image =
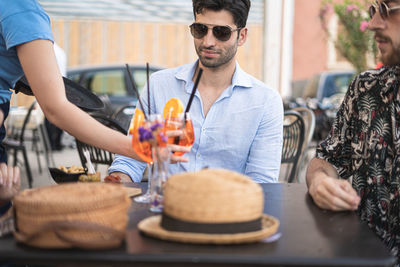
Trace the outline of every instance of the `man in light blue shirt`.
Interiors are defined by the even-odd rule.
[[[205,1],[193,0],[193,6],[196,21],[190,27],[194,40],[195,47],[199,58],[196,62],[175,68],[160,71],[153,74],[150,79],[150,105],[152,113],[162,113],[165,103],[172,97],[179,98],[185,106],[188,102],[199,68],[203,68],[203,73],[190,109],[195,135],[195,140],[190,153],[186,154],[189,161],[169,165],[170,174],[188,171],[196,171],[206,167],[211,168],[223,168],[233,170],[248,175],[255,181],[261,183],[268,183],[277,182],[279,174],[282,147],[283,113],[282,99],[276,90],[270,88],[242,70],[236,60],[237,47],[245,43],[247,35],[246,21],[250,5],[250,0],[232,1]],[[146,164],[118,155],[109,169],[109,174],[116,174],[125,180],[127,176],[135,182],[140,182]],[[145,89],[140,97],[147,111],[147,93]]]

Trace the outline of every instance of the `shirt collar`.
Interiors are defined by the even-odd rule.
[[[229,87],[231,92],[234,88],[243,88],[243,89],[252,87],[252,84],[251,77],[241,69],[239,64],[236,60],[235,67],[235,71],[232,80],[232,86]],[[189,87],[188,85],[193,84],[192,78],[198,65],[198,60],[196,60],[196,61],[192,63],[187,65],[175,74],[176,79],[185,81],[186,85],[186,91],[190,94],[192,89],[190,85]]]

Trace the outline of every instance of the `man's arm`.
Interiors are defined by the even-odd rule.
[[[258,127],[256,135],[251,145],[250,151],[246,165],[245,174],[251,177],[255,181],[259,183],[274,183],[278,182],[278,179],[280,168],[282,148],[283,124],[283,106],[281,98],[279,94],[270,97],[264,107],[264,113],[261,121]]]
[[[114,159],[113,164],[109,167],[108,171],[109,175],[116,175],[120,176],[121,180],[124,182],[130,182],[130,181],[138,183],[142,180],[143,173],[146,167],[146,163],[144,162],[140,162],[134,159],[130,158],[120,155],[117,154]],[[122,173],[124,175],[119,175]]]
[[[356,210],[360,202],[360,198],[347,180],[340,180],[337,172],[333,165],[322,159],[314,158],[310,163],[307,170],[306,179],[309,192],[315,202],[320,208],[338,211],[345,210]]]

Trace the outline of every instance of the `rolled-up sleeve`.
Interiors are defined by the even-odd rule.
[[[109,174],[113,172],[121,172],[126,174],[130,177],[133,182],[141,182],[142,177],[146,166],[146,163],[138,161],[128,157],[120,155],[116,155],[116,156],[111,166],[109,167],[108,172]]]

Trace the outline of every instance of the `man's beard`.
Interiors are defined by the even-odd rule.
[[[234,44],[236,45],[233,45],[227,48],[227,50],[216,50],[211,47],[212,48],[200,47],[196,47],[196,52],[198,56],[200,61],[204,67],[211,68],[217,68],[231,61],[232,59],[235,55],[237,51],[237,43]],[[218,53],[219,53],[220,57],[216,59],[217,58],[209,58],[201,56],[201,53],[202,49],[212,50]]]
[[[377,33],[376,35],[390,43],[392,50],[391,52],[386,51],[385,55],[384,53],[383,55],[381,51],[379,57],[381,62],[386,66],[400,66],[400,44],[397,45],[393,44],[392,40],[389,38],[385,36],[381,35]]]
[[[396,47],[393,46],[393,49],[391,53],[384,55],[380,54],[380,61],[386,66],[400,66],[400,45]]]

